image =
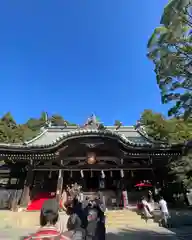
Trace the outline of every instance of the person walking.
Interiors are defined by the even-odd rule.
[[[166,227],[168,226],[168,218],[170,217],[167,205],[167,203],[162,196],[160,198],[159,205],[161,213],[161,217],[160,224]]]
[[[143,215],[147,223],[147,220],[153,217],[152,214],[152,210],[150,205],[147,201],[145,197],[143,196],[141,200],[142,208]]]

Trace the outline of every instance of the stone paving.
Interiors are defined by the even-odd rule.
[[[135,240],[145,240],[145,239],[149,240],[158,238],[159,239],[170,239],[177,240],[192,239],[192,227],[180,227],[168,229],[162,228],[157,225],[145,224],[141,224],[133,224],[119,228],[115,227],[107,229],[107,240],[130,240],[128,239]],[[30,217],[27,220],[23,218],[23,214],[27,213],[19,213],[19,214],[11,212],[0,212],[0,239],[4,240],[11,239],[9,240],[23,239],[23,236],[27,236],[30,233],[34,232],[36,228],[29,229],[30,223],[37,224],[39,217],[39,213],[30,213]],[[62,222],[65,217],[63,216]],[[11,215],[11,220],[9,219]]]
[[[149,229],[146,225],[146,229],[142,228],[136,227],[127,227],[123,229],[108,229],[107,232],[107,240],[150,240],[154,239],[173,240],[185,240],[192,239],[192,228],[190,227],[183,227],[179,229],[172,229],[168,230],[163,228]],[[28,229],[22,230],[24,229],[15,229],[9,228],[11,229],[1,229],[0,234],[0,239],[9,240],[7,239],[14,240],[24,239],[22,238],[30,233],[34,231]]]
[[[107,236],[107,240],[134,240],[152,240],[156,239],[175,240],[185,240],[192,239],[192,231],[191,227],[185,227],[174,229],[174,228],[169,230],[164,228],[154,229],[148,229],[146,226],[146,229],[142,229],[138,226],[137,228],[133,228],[127,227],[129,228],[120,229],[108,230]]]

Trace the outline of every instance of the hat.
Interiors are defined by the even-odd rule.
[[[49,199],[45,201],[42,207],[41,211],[44,216],[51,215],[49,214],[57,215],[59,211],[59,205],[56,199]]]

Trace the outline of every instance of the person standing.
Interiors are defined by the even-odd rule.
[[[85,240],[85,230],[82,226],[82,221],[75,211],[74,211],[73,207],[69,207],[67,212],[69,216],[69,218],[67,222],[67,226],[68,232],[72,239],[73,240]]]
[[[106,208],[105,206],[99,198],[96,198],[95,202],[96,204],[96,208],[98,212],[98,219],[96,233],[96,239],[103,240],[105,240],[106,231],[105,222],[105,214]]]
[[[152,210],[150,205],[147,201],[145,197],[143,196],[141,200],[142,207],[142,211],[146,221],[151,218],[152,218]]]
[[[69,240],[71,239],[70,236],[66,236],[64,233],[60,232],[56,226],[57,223],[59,218],[59,205],[56,199],[50,199],[45,201],[42,207],[40,215],[40,224],[41,226],[39,230],[35,233],[23,239],[26,240],[33,240],[31,239],[42,240],[44,239],[49,240]]]
[[[86,240],[105,240],[105,223],[104,208],[98,199],[96,201],[96,199],[94,200],[90,200],[86,209],[84,210],[87,212],[86,217],[87,215],[87,219],[86,236]]]
[[[167,205],[167,202],[162,198],[164,197],[160,197],[159,205],[161,213],[161,224],[165,226],[166,228],[168,224],[169,213]]]

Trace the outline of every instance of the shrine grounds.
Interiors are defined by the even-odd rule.
[[[192,239],[192,226],[186,226],[192,223],[192,210],[171,210],[172,219],[173,227],[169,229],[162,228],[157,225],[150,226],[150,224],[143,222],[143,224],[134,224],[131,226],[125,226],[122,228],[118,228],[112,227],[114,228],[107,229],[107,240],[126,240],[133,239],[137,240],[141,239],[143,240],[148,239],[146,240],[157,239],[187,239]],[[22,239],[30,233],[34,232],[36,228],[30,228],[30,223],[33,223],[33,218],[38,221],[38,217],[39,213],[38,212],[34,213],[27,213],[32,217],[25,218],[24,222],[19,222],[23,219],[17,219],[17,213],[12,212],[8,211],[0,211],[0,219],[1,217],[0,226],[0,239],[4,240],[9,239],[15,240],[18,239]],[[20,224],[24,224],[22,228]]]

